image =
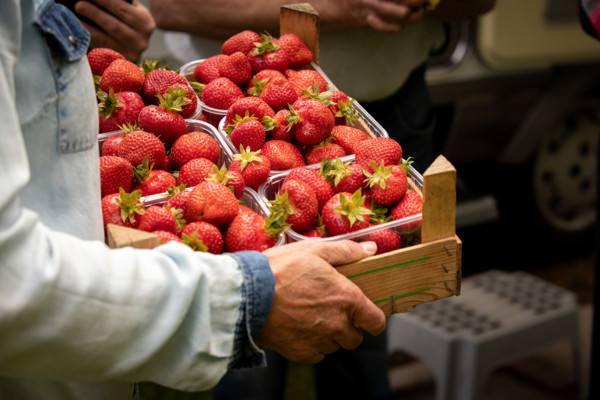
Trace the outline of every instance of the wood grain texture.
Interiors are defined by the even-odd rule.
[[[319,54],[319,33],[320,29],[319,22],[319,13],[314,9],[310,3],[295,3],[297,4],[284,5],[280,7],[280,35],[288,33],[293,33],[300,37],[307,47],[312,51],[314,62],[318,64]]]

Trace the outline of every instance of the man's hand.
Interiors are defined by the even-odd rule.
[[[123,0],[92,0],[90,1],[80,1],[75,4],[75,10],[78,15],[86,18],[95,24],[90,24],[85,21],[81,21],[91,34],[91,47],[108,47],[120,52],[129,60],[136,62],[149,45],[149,39],[156,27],[155,21],[148,9],[137,0],[133,0],[131,4]],[[97,6],[104,8],[103,10]]]
[[[422,18],[429,2],[428,0],[364,0],[364,4],[368,5],[371,11],[366,18],[367,25],[374,29],[379,31],[392,33],[401,31],[403,27]]]
[[[257,344],[262,347],[272,349],[292,361],[313,363],[321,361],[325,354],[333,353],[341,347],[347,349],[355,349],[362,341],[362,329],[374,335],[381,333],[385,327],[385,315],[372,301],[367,298],[357,286],[331,266],[354,262],[375,253],[377,247],[371,242],[358,243],[350,240],[328,242],[313,240],[306,240],[265,250],[276,280],[274,302],[265,326],[257,338]]]

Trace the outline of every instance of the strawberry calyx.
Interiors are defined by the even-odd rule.
[[[186,89],[180,86],[178,83],[173,86],[168,88],[165,96],[159,93],[155,95],[159,100],[159,105],[163,108],[167,110],[177,112],[179,113],[183,111],[183,107],[192,101],[185,95],[188,93]]]
[[[198,238],[198,231],[195,231],[188,235],[184,233],[182,235],[182,239],[183,243],[187,245],[196,251],[207,252],[208,252],[208,248],[200,238]]]
[[[343,117],[346,125],[350,126],[354,126],[354,121],[358,120],[359,116],[355,109],[354,110],[353,104],[355,100],[352,98],[347,101],[343,100],[339,100],[337,103],[338,109],[335,114],[335,117],[341,118]]]
[[[144,72],[144,75],[148,75],[151,71],[160,69],[169,70],[170,70],[169,66],[162,66],[160,60],[146,58],[141,64],[142,71]]]
[[[131,123],[132,122],[128,122],[124,124],[117,124],[117,126],[122,132],[124,136],[129,135],[127,134],[140,130],[139,126],[135,122]]]
[[[414,158],[411,156],[409,156],[409,157],[401,162],[400,166],[403,168],[407,175],[409,174],[409,168],[414,162]]]
[[[163,207],[169,211],[173,216],[175,219],[175,223],[176,229],[182,229],[186,226],[187,222],[184,218],[183,213],[184,213],[183,209],[173,207],[167,204],[166,203]]]
[[[266,85],[270,79],[268,77],[262,80],[255,76],[252,80],[253,87],[249,88],[247,92],[250,95],[257,97],[259,97]]]
[[[143,183],[149,176],[153,168],[153,165],[149,165],[149,161],[147,157],[145,157],[140,165],[134,167],[133,172],[134,180],[138,183]]]
[[[260,33],[260,42],[253,42],[255,46],[251,51],[254,55],[261,55],[273,51],[279,50],[281,46],[273,42],[273,36],[268,33]]]
[[[335,157],[335,159],[325,159],[321,161],[319,173],[322,176],[331,184],[336,186],[346,177],[351,175],[352,173],[348,167],[350,165],[350,161],[345,163],[340,157]]]
[[[233,157],[234,160],[240,161],[240,171],[243,171],[247,165],[253,162],[259,162],[262,160],[260,156],[261,148],[253,152],[249,146],[245,148],[240,144],[240,153],[235,154]]]
[[[291,104],[288,105],[290,112],[291,113],[285,117],[287,118],[285,118],[288,123],[288,129],[291,129],[292,126],[301,122],[302,118],[300,114],[295,110]]]
[[[197,95],[197,96],[201,98],[204,88],[205,90],[206,84],[205,84],[195,81],[192,82],[190,82],[190,84],[192,88]]]
[[[312,85],[300,92],[310,98],[315,99],[320,101],[327,106],[331,105],[333,103],[329,100],[332,95],[332,91],[327,91],[321,92],[317,83],[316,82]]]
[[[382,189],[385,189],[387,180],[392,176],[392,166],[385,166],[383,161],[378,165],[373,161],[370,162],[374,170],[372,173],[367,170],[363,170],[366,177],[365,181],[370,189],[371,188],[377,185]]]
[[[337,213],[346,217],[348,220],[351,227],[358,221],[365,222],[364,215],[370,215],[374,212],[371,209],[363,207],[366,198],[362,194],[362,189],[360,188],[354,192],[350,198],[342,193],[340,195],[340,206],[333,209]]]
[[[124,222],[135,223],[136,214],[143,215],[145,212],[143,205],[140,201],[142,194],[142,190],[135,190],[129,193],[127,193],[121,186],[119,189],[119,197],[116,198],[116,201],[120,209],[121,219]]]
[[[228,175],[229,171],[224,163],[220,168],[215,165],[213,168],[213,172],[205,179],[211,181],[222,183],[226,186],[232,179],[235,179],[235,177],[231,175]]]
[[[372,213],[370,216],[370,222],[373,224],[379,224],[387,222],[391,220],[392,218],[388,213],[388,209],[379,205],[374,205],[372,208]]]
[[[286,222],[287,214],[283,212],[271,212],[269,216],[265,219],[264,228],[268,235],[275,239],[280,233],[285,231],[291,227],[291,224]]]
[[[178,185],[177,186],[168,188],[166,192],[166,194],[168,197],[172,197],[186,190],[186,184],[184,183],[182,183]]]
[[[231,135],[232,131],[236,128],[241,124],[250,120],[257,120],[257,118],[253,114],[251,115],[247,109],[242,117],[238,114],[236,114],[233,120],[233,123],[226,126],[225,126],[223,130],[229,135]]]
[[[275,118],[269,116],[265,116],[260,119],[264,127],[267,132],[274,130],[279,124]],[[290,127],[285,128],[289,131]]]
[[[113,113],[120,107],[124,107],[124,103],[121,102],[115,94],[112,86],[107,93],[101,90],[97,90],[97,96],[100,101],[98,104],[98,109],[101,115],[102,115],[107,119],[111,117]]]

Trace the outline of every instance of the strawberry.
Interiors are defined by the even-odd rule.
[[[246,85],[250,80],[253,73],[252,67],[245,53],[239,52],[235,52],[221,59],[221,61],[218,65],[219,72],[219,76],[228,78],[238,85]]]
[[[283,183],[275,199],[271,201],[271,213],[276,214],[281,212],[286,216],[285,221],[295,231],[301,233],[312,227],[316,224],[318,212],[319,212],[317,196],[309,184],[300,180],[292,179],[286,179]]]
[[[182,231],[182,241],[196,251],[209,252],[215,254],[221,254],[223,247],[223,237],[219,229],[213,224],[203,221],[196,221],[188,224]]]
[[[103,141],[102,141],[100,146],[101,150],[101,155],[118,155],[118,148],[123,139],[125,135],[121,132],[122,133],[117,133],[108,137]]]
[[[178,242],[182,242],[181,238],[175,234],[171,232],[159,230],[155,230],[157,231],[152,231],[151,233],[159,237],[161,245],[162,244],[172,241]]]
[[[123,91],[128,91],[139,92],[142,90],[145,78],[144,73],[140,67],[131,61],[124,59],[116,59],[108,65],[102,74],[100,80],[100,88],[105,92],[109,92],[111,87],[116,93]]]
[[[356,147],[355,162],[371,172],[373,172],[373,168],[371,162],[375,162],[378,166],[382,161],[386,166],[395,164],[398,165],[402,160],[402,149],[399,143],[393,139],[385,137],[376,137],[360,141]]]
[[[221,110],[226,110],[238,100],[244,97],[242,90],[232,81],[228,78],[224,77],[219,77],[209,82],[202,90],[200,98],[204,104],[210,107]]]
[[[300,150],[292,143],[282,140],[268,140],[261,147],[262,154],[270,160],[272,170],[285,170],[306,165],[304,158]]]
[[[186,100],[179,106],[181,115],[185,118],[189,118],[193,117],[197,110],[198,104],[198,98],[195,91],[191,86],[187,84],[175,83],[164,90],[161,94],[165,96],[169,95],[170,91],[171,91],[183,94]]]
[[[228,55],[232,54],[236,52],[240,52],[246,54],[250,51],[255,47],[255,42],[260,42],[261,38],[259,34],[253,31],[249,30],[244,30],[231,36],[224,41],[221,48],[221,53]]]
[[[170,188],[176,187],[176,179],[172,174],[166,171],[158,169],[154,169],[138,175],[138,184],[133,188],[141,191],[143,196],[147,196],[165,192]]]
[[[358,128],[342,125],[335,125],[332,130],[331,134],[334,142],[342,146],[345,150],[347,154],[355,154],[359,142],[366,139],[369,139],[370,137],[366,132]]]
[[[243,117],[247,112],[249,116],[253,116],[263,121],[267,117],[274,118],[275,112],[265,101],[257,97],[251,96],[247,96],[237,99],[227,110],[225,120],[225,126],[230,125],[235,123],[236,115]]]
[[[376,254],[380,254],[395,250],[400,248],[402,244],[402,240],[400,235],[395,231],[386,227],[385,229],[374,231],[367,235],[366,240],[373,241],[377,244],[377,250]]]
[[[118,156],[125,158],[134,166],[139,166],[147,157],[147,162],[149,166],[160,165],[163,163],[166,153],[164,144],[153,134],[145,131],[137,130],[125,135],[118,149]]]
[[[319,210],[320,211],[327,200],[335,194],[331,186],[324,177],[322,177],[316,169],[305,167],[297,167],[290,170],[284,181],[288,179],[294,179],[302,181],[308,184],[314,191],[318,200]]]
[[[267,34],[260,34],[260,43],[256,43],[254,48],[248,52],[246,54],[254,72],[257,72],[264,69],[273,69],[281,71],[285,71],[288,67],[289,59],[286,51],[278,44],[278,40]]]
[[[334,117],[326,105],[319,101],[314,99],[299,99],[290,106],[290,115],[287,119],[290,124],[294,125],[294,132],[296,140],[300,143],[305,144],[316,144],[322,141],[331,134],[334,124]]]
[[[397,220],[414,215],[422,213],[422,198],[418,193],[411,189],[407,189],[405,195],[400,201],[392,210],[390,214],[393,220]],[[421,223],[420,218],[416,221],[414,221],[402,226],[402,230],[403,229],[409,230],[417,227]]]
[[[146,76],[142,90],[142,94],[146,104],[158,104],[158,99],[155,95],[166,93],[168,88],[178,83],[182,87],[187,87],[188,85],[186,78],[174,71],[160,68],[149,71]]]
[[[348,192],[353,193],[363,186],[364,177],[363,168],[357,164],[348,162],[344,163],[341,159],[338,158],[324,161],[321,165],[320,174],[325,177],[332,186],[335,192]]]
[[[310,88],[315,88],[315,83],[320,93],[327,91],[328,87],[327,81],[324,78],[320,73],[314,70],[310,69],[304,69],[296,71],[288,76],[288,80],[299,96],[301,96],[303,91]]]
[[[234,171],[239,171],[244,179],[245,185],[255,190],[268,179],[271,168],[271,163],[268,157],[261,154],[261,150],[256,151],[252,151],[249,149],[240,148],[240,153],[234,154],[233,159],[229,167],[229,170]]]
[[[204,181],[192,189],[187,202],[185,218],[190,222],[197,221],[205,221],[220,227],[224,226],[230,222],[235,216],[238,210],[238,201],[232,191],[224,185],[220,183],[212,181]]]
[[[332,236],[340,235],[359,230],[369,226],[369,216],[371,212],[368,208],[364,207],[365,198],[362,194],[361,190],[358,190],[352,194],[348,192],[340,192],[331,197],[324,206],[322,212],[322,219],[328,233]]]
[[[139,113],[145,105],[142,98],[138,93],[130,91],[123,91],[115,95],[114,91],[111,87],[108,93],[100,92],[98,96],[100,100],[98,104],[99,116],[99,132],[106,132],[120,130],[120,126],[127,124],[136,124]]]
[[[172,144],[169,157],[172,165],[175,169],[178,169],[187,162],[195,158],[206,158],[214,163],[218,162],[221,152],[219,145],[214,137],[206,132],[198,131],[193,131],[184,134],[177,138],[173,144]]]
[[[248,84],[247,93],[249,95],[258,97],[264,88],[264,87],[271,79],[276,78],[288,78],[280,71],[272,69],[264,69],[255,73]]]
[[[199,184],[205,180],[213,171],[215,166],[217,165],[210,160],[202,157],[192,159],[187,162],[180,168],[177,179],[177,185],[185,184],[188,188]]]
[[[119,52],[109,48],[98,47],[90,50],[87,55],[87,59],[93,74],[96,75],[101,76],[105,69],[116,59],[125,59],[124,55]]]
[[[186,206],[189,195],[192,192],[189,190],[185,190],[185,185],[178,185],[178,186],[168,189],[167,192],[168,199],[166,203],[166,206],[173,210],[177,210],[181,211],[182,219],[185,214]]]
[[[314,146],[308,151],[305,154],[306,163],[309,164],[321,163],[324,160],[332,160],[336,158],[343,157],[347,154],[346,153],[343,147],[335,143],[331,142],[331,140],[325,139],[324,141]]]
[[[185,90],[180,90],[172,91],[170,88],[170,93],[164,97],[159,94],[159,105],[146,105],[140,112],[138,119],[138,123],[141,129],[152,132],[168,145],[174,142],[180,136],[186,133],[187,129],[185,120],[181,114],[181,107],[182,103],[186,104],[185,99]]]
[[[245,187],[245,182],[243,177],[240,171],[229,170],[224,164],[221,168],[214,167],[212,173],[205,179],[209,180],[219,182],[231,189],[235,196],[239,199],[243,196]]]
[[[194,77],[196,81],[205,84],[209,83],[211,81],[220,77],[219,72],[219,65],[222,60],[226,57],[225,54],[219,54],[207,58],[198,63],[194,69]]]
[[[287,120],[287,118],[290,114],[290,110],[285,108],[276,112],[274,119],[275,123],[275,127],[270,131],[271,139],[284,140],[288,141],[292,141],[294,137],[294,132],[291,126]]]
[[[398,165],[385,166],[383,160],[378,166],[373,161],[373,166],[374,172],[365,171],[366,181],[371,194],[371,199],[378,204],[385,207],[392,207],[396,205],[405,194],[407,187],[407,177],[404,168]]]
[[[139,223],[139,218],[145,211],[142,202],[140,201],[141,191],[133,191],[129,193],[120,188],[118,193],[114,193],[104,196],[101,201],[104,227],[106,230],[106,225],[110,223],[127,227],[136,228]]]
[[[311,51],[297,35],[292,33],[288,33],[280,36],[278,39],[280,45],[288,55],[289,63],[289,68],[299,69],[309,64],[313,61],[313,55]]]
[[[107,156],[99,156],[101,189],[101,196],[103,197],[110,194],[119,192],[119,188],[121,188],[128,193],[131,190],[133,177],[133,168],[131,164],[128,160],[117,156],[107,155]]]
[[[260,149],[266,138],[266,133],[264,125],[254,116],[249,116],[247,112],[244,117],[236,116],[236,120],[234,125],[229,125],[225,127],[225,131],[229,134],[229,137],[235,149],[236,148],[250,148],[251,152]]]
[[[137,228],[146,232],[150,232],[158,230],[172,232],[170,233],[175,233],[176,223],[176,217],[168,208],[156,205],[153,205],[146,208],[145,213],[140,218],[139,224]]]
[[[298,97],[294,89],[285,77],[275,77],[270,79],[265,85],[259,96],[263,100],[275,111],[288,107],[288,104],[294,103]]]
[[[329,107],[335,117],[335,121],[336,125],[342,125],[353,126],[355,121],[359,119],[359,116],[353,106],[354,99],[350,99],[347,94],[339,90],[332,90],[329,99],[330,103]]]
[[[272,234],[267,231],[265,218],[256,212],[248,208],[243,208],[233,219],[226,230],[225,237],[225,248],[227,252],[235,252],[247,250],[263,251],[274,246],[276,242],[276,235]]]

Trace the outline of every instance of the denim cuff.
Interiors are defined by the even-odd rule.
[[[268,258],[261,253],[254,251],[243,251],[232,254],[237,260],[243,273],[244,281],[242,287],[242,303],[240,307],[240,316],[236,324],[233,354],[228,369],[238,369],[262,366],[266,366],[266,357],[264,352],[255,344],[254,340],[264,327],[271,309],[274,296],[275,278],[269,265]]]

